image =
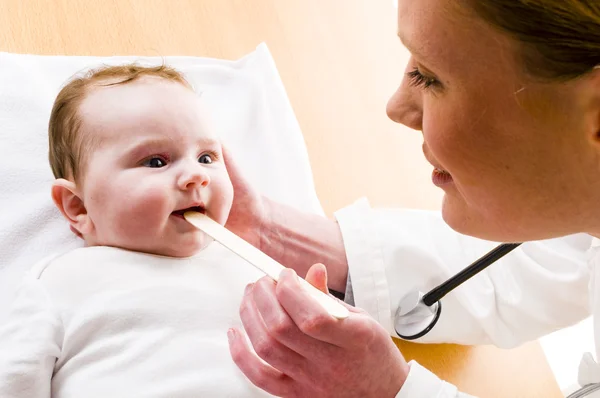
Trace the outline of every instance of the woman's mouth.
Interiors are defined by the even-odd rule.
[[[432,174],[432,180],[433,184],[439,187],[452,183],[453,181],[451,174],[444,170],[437,168],[435,168]]]
[[[206,210],[203,206],[193,206],[191,207],[175,211],[171,214],[173,215],[180,218],[184,219],[184,213],[191,211],[200,213],[205,214]]]

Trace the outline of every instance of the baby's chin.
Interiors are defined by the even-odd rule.
[[[128,250],[168,257],[181,258],[192,257],[208,247],[214,240],[203,232],[199,231],[191,236],[190,235],[184,236],[179,239],[174,239],[170,237],[171,239],[162,240],[161,242],[154,242],[154,244],[147,244],[139,246],[133,245],[122,245],[114,244],[113,246]]]
[[[177,242],[170,247],[165,249],[163,253],[159,253],[162,255],[172,257],[178,257],[180,258],[193,256],[197,254],[208,247],[214,240],[210,237],[202,232],[198,231],[199,233],[192,239],[182,239],[181,242]]]

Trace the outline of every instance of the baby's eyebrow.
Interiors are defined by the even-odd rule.
[[[150,155],[152,151],[160,151],[160,149],[173,144],[173,140],[168,138],[149,138],[135,143],[132,147],[126,150],[126,156],[134,158],[138,157],[142,157]],[[199,148],[214,147],[220,147],[220,142],[216,139],[208,137],[202,137],[197,140],[197,144]]]
[[[129,157],[142,157],[148,155],[148,151],[155,149],[161,148],[171,143],[169,139],[145,139],[141,141],[137,142],[130,148],[126,150],[126,155]]]
[[[198,144],[201,146],[220,146],[220,142],[218,140],[211,138],[207,137],[203,137],[198,140]]]

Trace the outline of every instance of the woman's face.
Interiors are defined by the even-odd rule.
[[[443,215],[447,223],[459,232],[497,241],[521,241],[547,238],[578,232],[600,233],[600,217],[594,215],[600,195],[599,160],[597,133],[600,129],[600,85],[597,73],[564,83],[540,81],[527,74],[519,57],[516,42],[457,4],[456,0],[398,0],[398,30],[400,38],[412,54],[401,86],[389,101],[387,111],[392,120],[422,132],[424,139],[423,149],[426,157],[434,167],[433,182],[444,190]]]

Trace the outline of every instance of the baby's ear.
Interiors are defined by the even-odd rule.
[[[65,179],[59,178],[54,181],[51,192],[52,198],[57,207],[70,224],[71,230],[77,235],[82,238],[91,232],[93,228],[92,223],[88,215],[83,201],[75,183]]]

